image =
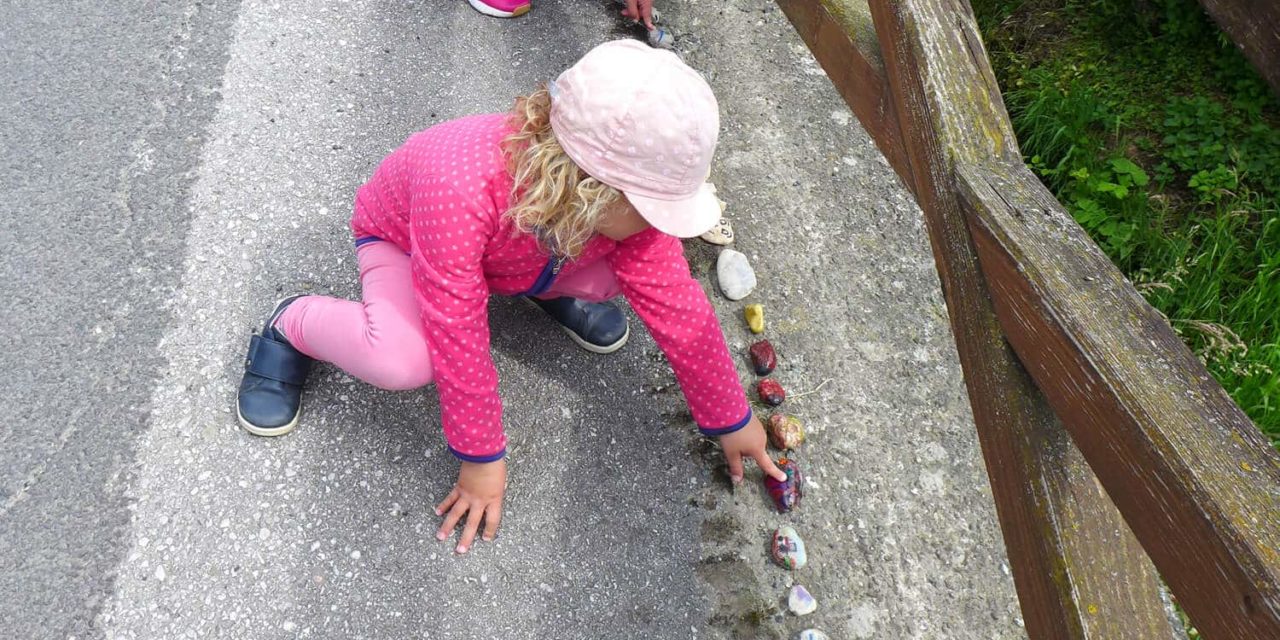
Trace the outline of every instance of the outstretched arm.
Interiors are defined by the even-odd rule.
[[[764,428],[751,411],[714,311],[701,286],[691,275],[679,240],[650,228],[621,241],[609,260],[626,298],[649,330],[670,364],[700,431],[705,435],[719,437],[733,478],[737,481],[742,477],[742,457],[753,458],[763,470],[780,480],[786,478],[768,456]]]

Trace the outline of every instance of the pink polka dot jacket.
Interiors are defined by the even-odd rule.
[[[463,460],[483,462],[502,458],[506,444],[496,370],[490,354],[490,331],[487,308],[489,295],[520,295],[545,290],[551,258],[532,235],[520,232],[506,215],[512,184],[499,143],[511,133],[506,114],[488,114],[446,122],[415,134],[381,163],[370,180],[358,190],[351,225],[358,242],[370,236],[393,242],[411,255],[413,275],[440,398],[444,434],[453,453]],[[578,257],[563,264],[560,278],[599,260],[607,260],[626,298],[669,360],[696,423],[706,435],[722,435],[744,427],[752,417],[716,316],[701,286],[691,275],[679,239],[651,229],[617,242],[597,234]]]

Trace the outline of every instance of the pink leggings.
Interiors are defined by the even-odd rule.
[[[363,244],[356,249],[362,288],[362,303],[323,296],[308,296],[297,299],[278,318],[275,325],[299,351],[316,359],[332,363],[357,378],[380,388],[391,390],[406,390],[428,385],[435,379],[417,299],[412,284],[411,259],[392,242],[376,241]],[[542,297],[570,296],[596,302],[616,297],[620,288],[605,260],[600,260],[554,282]]]

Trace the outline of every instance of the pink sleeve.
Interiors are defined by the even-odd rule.
[[[609,257],[610,263],[628,301],[645,324],[664,353],[686,398],[694,420],[705,435],[723,435],[740,429],[750,421],[751,412],[716,315],[700,284],[691,276],[680,241],[676,238],[651,229],[624,240]]]
[[[503,405],[497,391],[499,378],[490,353],[490,332],[487,309],[489,293],[481,265],[487,239],[492,233],[490,218],[449,186],[428,178],[415,187],[412,224],[414,286],[417,291],[440,401],[442,426],[451,451],[461,459],[474,462],[490,462],[504,457],[506,441],[502,426]]]
[[[406,146],[402,146],[392,152],[380,163],[369,180],[357,190],[350,225],[355,239],[371,236],[394,243],[402,249],[408,251],[410,244],[407,236],[409,207],[407,199],[407,185],[409,178],[405,162]]]

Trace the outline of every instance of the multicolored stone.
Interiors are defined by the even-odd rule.
[[[771,547],[771,554],[773,559],[778,565],[791,570],[798,570],[807,564],[807,554],[804,542],[793,527],[783,526],[776,530],[773,536]]]
[[[782,414],[774,414],[769,417],[766,429],[770,442],[774,448],[781,450],[795,450],[804,442],[805,434],[801,421],[793,416]]]
[[[783,457],[777,460],[777,464],[787,477],[784,481],[780,481],[767,474],[764,475],[764,481],[768,493],[780,513],[787,513],[798,506],[803,496],[803,476],[795,462]]]

